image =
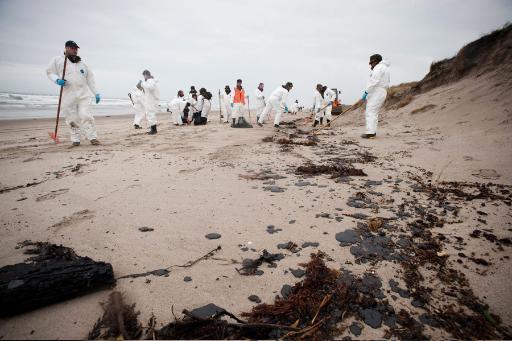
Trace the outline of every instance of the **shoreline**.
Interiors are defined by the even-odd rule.
[[[55,117],[52,118],[48,117],[40,117],[36,118],[21,118],[13,119],[9,118],[5,119],[0,118],[0,125],[5,123],[11,125],[16,124],[20,124],[28,122],[55,122]],[[121,114],[119,115],[106,115],[94,116],[95,121],[99,121],[107,119],[125,119],[135,116],[131,114]],[[64,122],[65,118],[60,115],[59,122]]]

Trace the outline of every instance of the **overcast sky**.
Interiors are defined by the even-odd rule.
[[[214,95],[227,84],[233,86],[237,78],[242,78],[250,95],[260,81],[265,82],[267,95],[286,80],[295,83],[290,98],[309,105],[317,82],[341,89],[343,103],[351,103],[362,94],[368,74],[368,56],[378,52],[391,62],[391,84],[421,79],[428,71],[431,62],[452,56],[465,44],[501,26],[512,19],[512,0],[382,0],[348,1],[257,0],[135,1],[82,0],[50,1],[0,0],[0,91],[57,94],[58,88],[46,78],[45,69],[51,58],[62,53],[64,42],[72,38],[80,45],[79,54],[96,75],[97,87],[104,97],[123,97],[142,78],[141,73],[146,67],[159,79],[162,99],[172,99],[179,88],[188,91],[191,84],[209,89]]]

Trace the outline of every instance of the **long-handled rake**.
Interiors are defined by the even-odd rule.
[[[309,137],[312,137],[316,135],[316,134],[332,124],[332,123],[351,109],[358,103],[356,101],[356,103],[350,106],[336,117],[329,122],[330,123],[317,129],[314,129]],[[323,110],[322,108],[321,110]]]
[[[61,104],[62,99],[63,89],[64,86],[61,86],[60,91],[58,104],[56,122],[55,128],[54,132],[49,132],[49,135],[51,138],[56,144],[60,143],[60,142],[57,135],[58,131],[58,127],[60,114]],[[67,55],[65,52],[64,57],[65,57],[62,76],[61,80],[65,80],[65,76],[67,61]]]

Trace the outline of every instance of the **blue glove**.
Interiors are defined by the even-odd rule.
[[[233,108],[234,104],[232,103],[230,103],[231,108]]]
[[[362,100],[365,101],[367,97],[368,93],[365,91],[362,97]]]
[[[287,112],[288,114],[288,108],[286,105],[284,109],[286,114]]]
[[[98,92],[95,96],[96,105],[97,104],[100,102],[101,98],[99,93]]]
[[[56,84],[60,86],[64,86],[66,81],[63,79],[57,79],[55,82]]]
[[[327,104],[330,106],[334,105],[333,104],[333,102],[331,101]]]

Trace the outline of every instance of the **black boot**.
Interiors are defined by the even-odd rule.
[[[330,121],[328,118],[326,121],[326,125],[329,126],[330,126]]]
[[[317,120],[315,120],[313,126],[314,127],[316,127],[318,125],[319,121]]]
[[[232,118],[232,123],[231,127],[235,127],[235,125],[236,119],[234,118]]]
[[[363,134],[362,133],[361,138],[366,139],[374,139],[376,136],[376,134]]]
[[[142,127],[137,124],[134,124],[134,128],[137,129],[142,129]]]
[[[323,125],[323,117],[321,117],[320,120],[320,124]]]
[[[157,127],[156,125],[152,125],[151,128],[151,130],[147,133],[151,135],[157,134]]]

